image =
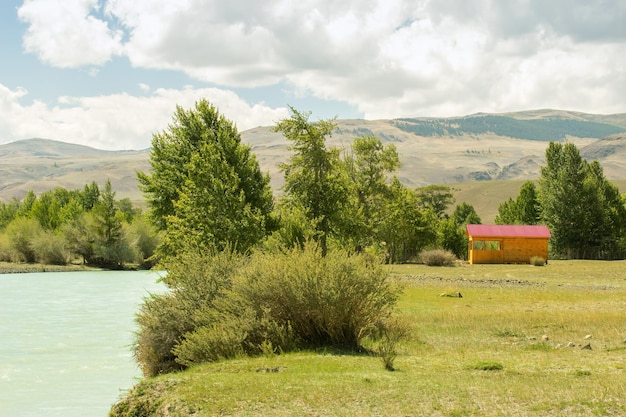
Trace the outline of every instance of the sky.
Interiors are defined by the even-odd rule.
[[[175,0],[1,0],[0,5],[0,143],[38,137],[91,146],[102,150],[143,149],[150,147],[153,134],[167,130],[177,105],[188,109],[204,97],[242,131],[259,126],[269,126],[289,116],[289,106],[312,115],[310,120],[337,118],[389,119],[403,117],[451,117],[483,112],[503,112],[550,108],[603,114],[626,113],[626,0],[611,0]]]

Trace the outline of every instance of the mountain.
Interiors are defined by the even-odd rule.
[[[470,181],[521,180],[536,178],[542,165],[548,141],[570,141],[576,144],[585,158],[599,160],[608,179],[626,179],[626,114],[596,115],[567,111],[546,109],[512,113],[492,114],[480,113],[462,117],[446,118],[409,118],[386,120],[337,120],[337,129],[329,139],[329,145],[347,148],[355,136],[375,135],[385,143],[393,143],[397,148],[402,164],[397,176],[408,186],[415,187],[436,183],[441,184],[461,183]],[[109,178],[119,197],[139,201],[143,198],[137,187],[136,171],[149,171],[149,150],[127,151],[104,151],[85,146],[43,139],[30,139],[0,145],[0,201],[7,201],[14,197],[21,198],[30,188],[37,193],[58,186],[70,189],[77,189],[92,181],[102,184]],[[289,153],[287,141],[270,127],[258,127],[242,132],[242,140],[251,146],[263,170],[270,173],[273,187],[278,190],[284,181],[277,165],[287,160]]]
[[[15,197],[22,198],[29,189],[37,193],[57,187],[69,189],[82,189],[85,184],[95,181],[102,186],[109,178],[119,198],[129,198],[140,201],[141,195],[137,187],[136,170],[149,170],[149,150],[135,151],[106,151],[69,143],[37,138],[12,142],[0,146],[0,201],[7,201]]]

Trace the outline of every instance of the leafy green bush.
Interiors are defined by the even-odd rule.
[[[349,256],[343,251],[330,251],[324,258],[315,246],[308,243],[303,250],[295,249],[277,253],[258,253],[252,256],[251,261],[233,284],[233,289],[248,308],[255,312],[257,318],[265,317],[267,321],[281,326],[290,325],[294,335],[306,346],[328,346],[358,348],[362,340],[380,320],[384,319],[391,313],[399,294],[398,288],[391,283],[386,272],[379,263],[369,262],[370,257],[359,255]],[[279,346],[279,341],[275,341],[274,346]]]
[[[421,252],[419,256],[420,262],[426,265],[431,266],[453,266],[457,259],[455,255],[451,252],[447,250],[439,249],[433,250],[426,250]]]
[[[41,227],[36,220],[21,217],[15,219],[6,227],[5,232],[9,242],[9,247],[13,258],[12,262],[27,262],[31,263],[36,261],[36,254],[32,247],[31,242],[41,231]]]
[[[309,347],[359,348],[364,337],[375,335],[376,325],[390,317],[400,290],[388,279],[388,275],[379,263],[371,262],[371,257],[349,255],[340,251],[331,251],[325,258],[313,244],[306,244],[303,250],[298,248],[275,252],[258,252],[246,258],[228,253],[218,253],[207,256],[189,253],[179,256],[163,280],[171,290],[168,294],[153,296],[145,302],[138,317],[140,327],[135,352],[144,374],[151,375],[172,371],[203,362],[235,357],[244,354],[261,354],[286,352]]]
[[[216,298],[220,297],[230,286],[232,276],[239,266],[241,258],[228,251],[207,255],[197,250],[190,249],[179,255],[175,262],[163,266],[169,271],[162,280],[171,290],[164,294],[153,295],[144,302],[137,317],[139,327],[134,354],[145,376],[151,376],[184,368],[177,360],[174,350],[184,338],[199,328],[209,324],[207,321],[211,316],[205,312],[210,311]]]
[[[10,243],[9,245],[8,239],[4,234],[0,234],[0,262],[9,262],[13,259],[11,252]]]
[[[32,238],[30,245],[35,255],[36,261],[43,264],[62,265],[66,265],[70,259],[70,253],[66,239],[59,234],[49,231],[41,231],[40,233]]]

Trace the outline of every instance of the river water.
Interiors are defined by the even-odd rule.
[[[150,293],[165,291],[163,285],[158,283],[159,274],[154,272],[119,272],[99,271],[93,272],[0,274],[0,417],[32,416],[87,417],[106,416],[112,404],[142,376],[132,357],[131,347],[137,327],[134,319],[142,301]]]

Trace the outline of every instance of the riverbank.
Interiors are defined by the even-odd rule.
[[[50,265],[34,263],[20,263],[0,262],[0,274],[24,273],[47,272],[63,272],[86,271],[94,271],[101,270],[101,268],[96,268],[81,264],[55,265]]]

